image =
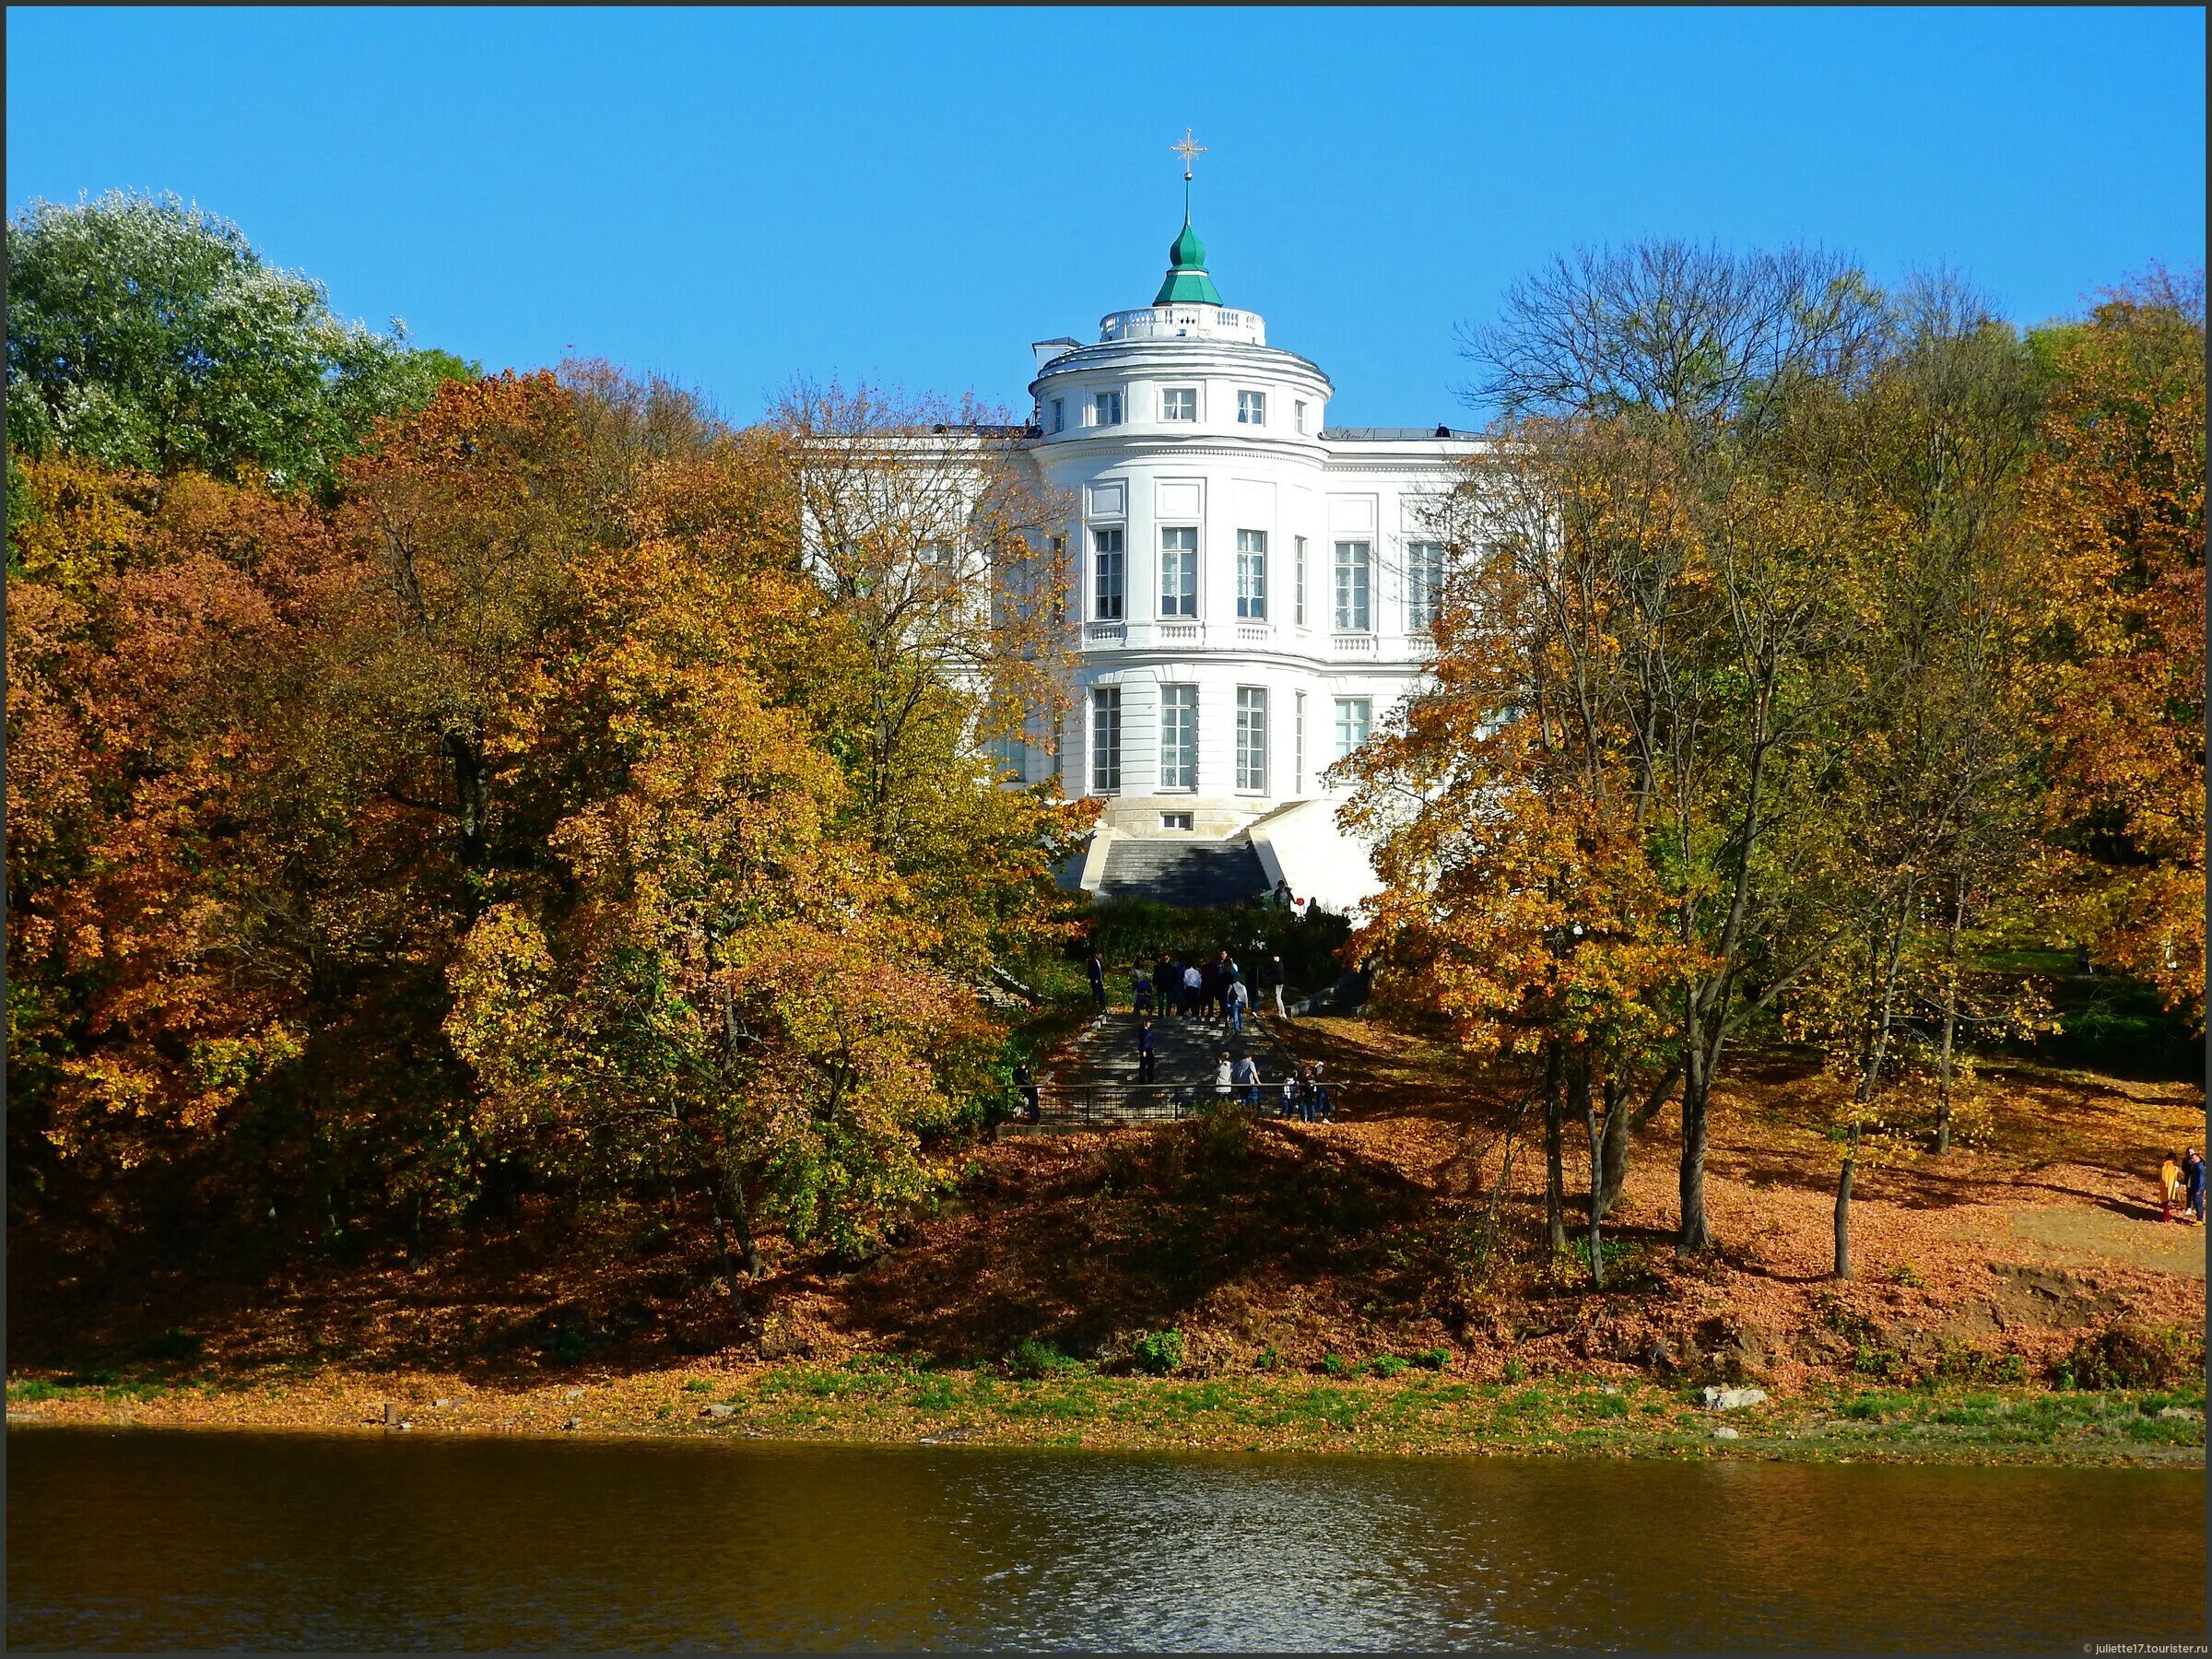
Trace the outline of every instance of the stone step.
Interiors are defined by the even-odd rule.
[[[1248,842],[1202,841],[1124,837],[1110,844],[1098,891],[1103,899],[1143,899],[1181,908],[1224,908],[1263,898],[1269,887],[1258,854]]]

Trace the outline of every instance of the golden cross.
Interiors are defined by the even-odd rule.
[[[1192,130],[1187,125],[1184,138],[1180,143],[1171,146],[1171,150],[1182,155],[1184,160],[1186,182],[1192,179],[1192,161],[1195,155],[1204,152],[1206,147],[1194,143]]]

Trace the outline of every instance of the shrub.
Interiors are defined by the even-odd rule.
[[[2080,1338],[2051,1370],[2051,1380],[2059,1387],[2092,1390],[2169,1387],[2201,1372],[2205,1361],[2203,1336],[2124,1322],[2099,1329]]]
[[[1041,1380],[1073,1364],[1052,1342],[1026,1336],[1016,1343],[1006,1362],[1006,1369],[1010,1376],[1025,1380]]]
[[[1503,1370],[1503,1380],[1509,1382],[1518,1382],[1525,1377],[1526,1370],[1524,1364],[1515,1358],[1506,1360]]]
[[[712,1391],[712,1384],[701,1379],[692,1379],[683,1383],[683,1391],[689,1393],[707,1393]]]
[[[1910,1262],[1900,1262],[1892,1269],[1890,1277],[1895,1283],[1911,1288],[1924,1288],[1925,1282]]]
[[[1332,1353],[1327,1353],[1323,1356],[1321,1363],[1323,1371],[1330,1376],[1342,1376],[1352,1369],[1352,1362],[1338,1355]]]
[[[1253,1362],[1253,1370],[1261,1371],[1274,1371],[1281,1369],[1283,1362],[1280,1351],[1271,1344],[1260,1350]]]
[[[1448,1368],[1451,1357],[1450,1352],[1447,1348],[1441,1347],[1418,1352],[1410,1357],[1413,1364],[1433,1371],[1441,1371]]]
[[[1384,1355],[1374,1359],[1369,1368],[1375,1375],[1384,1378],[1394,1378],[1406,1371],[1408,1363],[1405,1359],[1394,1355]]]
[[[1186,1353],[1186,1338],[1179,1329],[1171,1328],[1157,1332],[1139,1332],[1132,1345],[1132,1358],[1139,1369],[1151,1375],[1164,1376],[1179,1369],[1183,1363]]]

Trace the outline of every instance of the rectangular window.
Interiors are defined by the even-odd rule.
[[[1427,541],[1406,544],[1407,589],[1407,627],[1409,633],[1426,630],[1435,617],[1443,578],[1444,552],[1442,545]]]
[[[1237,615],[1242,619],[1264,619],[1266,616],[1266,534],[1263,531],[1239,530],[1237,539]]]
[[[1065,398],[1053,398],[1051,406],[1052,411],[1051,430],[1054,433],[1062,432],[1065,429]]]
[[[1293,405],[1295,430],[1300,434],[1305,434],[1307,430],[1307,406],[1305,401],[1296,400]]]
[[[1294,623],[1301,628],[1307,624],[1307,537],[1298,535],[1294,540]]]
[[[1341,760],[1366,741],[1370,734],[1371,703],[1370,699],[1339,699],[1335,700],[1336,758]]]
[[[1094,529],[1094,618],[1102,620],[1123,620],[1125,616],[1124,601],[1125,581],[1124,530],[1118,527]]]
[[[1240,424],[1265,425],[1266,398],[1265,392],[1250,391],[1239,391],[1238,395],[1237,419]]]
[[[1168,422],[1194,422],[1197,418],[1197,394],[1195,388],[1168,388],[1161,393],[1161,420]]]
[[[1092,793],[1113,794],[1121,789],[1122,692],[1118,688],[1100,688],[1092,692]]]
[[[1023,736],[998,736],[991,741],[990,752],[995,763],[1002,781],[1027,782],[1029,747]]]
[[[1265,793],[1266,789],[1267,691],[1260,688],[1239,688],[1237,694],[1236,786],[1239,790]]]
[[[1371,544],[1364,541],[1337,541],[1335,545],[1334,627],[1342,631],[1367,631],[1371,629],[1370,580],[1371,559]]]
[[[1162,830],[1189,831],[1194,828],[1194,814],[1188,812],[1170,812],[1160,814]]]
[[[1113,426],[1123,423],[1123,406],[1122,392],[1116,391],[1097,393],[1094,401],[1095,424],[1101,426]]]
[[[1161,531],[1160,616],[1167,617],[1195,617],[1196,608],[1197,577],[1197,530],[1194,527],[1172,527]]]
[[[1294,794],[1302,798],[1305,793],[1305,692],[1294,692]]]
[[[1186,685],[1161,687],[1160,760],[1159,767],[1161,789],[1194,790],[1196,786],[1197,729],[1197,687]]]

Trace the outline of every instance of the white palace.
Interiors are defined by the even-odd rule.
[[[1065,337],[1038,343],[1032,456],[1045,485],[1075,505],[1069,544],[1083,550],[1068,607],[1082,618],[1075,718],[1063,741],[1064,787],[1104,800],[1103,817],[1080,880],[1091,891],[1137,886],[1171,861],[1170,849],[1132,844],[1166,839],[1249,845],[1265,877],[1335,909],[1349,908],[1375,886],[1363,847],[1337,832],[1321,771],[1364,740],[1376,721],[1417,685],[1431,645],[1426,629],[1445,556],[1430,528],[1439,499],[1459,482],[1477,439],[1447,429],[1335,429],[1326,420],[1333,382],[1315,362],[1268,342],[1261,315],[1224,305],[1186,210],[1166,276],[1150,305],[1107,314],[1092,345]]]
[[[1006,759],[1031,783],[1058,769],[1067,794],[1100,798],[1103,817],[1075,881],[1092,893],[1147,893],[1178,902],[1231,903],[1287,880],[1297,898],[1350,910],[1377,886],[1363,845],[1337,830],[1323,770],[1355,747],[1422,677],[1444,549],[1430,526],[1481,442],[1450,428],[1347,429],[1328,425],[1333,382],[1315,362],[1268,342],[1262,316],[1224,305],[1185,205],[1185,218],[1153,303],[1101,318],[1095,344],[1065,337],[1037,342],[1031,426],[1018,440],[1048,498],[1067,502],[1068,617],[1081,618],[1072,712],[1057,735],[1041,733]]]

